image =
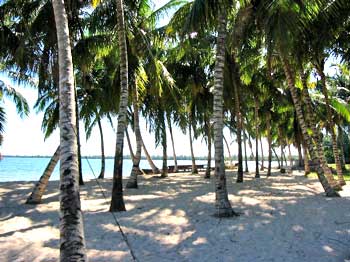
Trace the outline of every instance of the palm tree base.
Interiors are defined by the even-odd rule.
[[[25,203],[26,204],[34,205],[41,204],[41,199],[39,200],[31,198],[28,198]]]
[[[341,197],[338,192],[334,191],[326,193],[326,197]]]
[[[118,203],[112,203],[111,204],[109,211],[112,212],[121,212],[126,211],[126,209],[124,203],[119,203],[121,201],[118,201]]]
[[[239,214],[235,212],[232,208],[219,208],[221,209],[217,209],[217,211],[214,215],[214,217],[221,218],[227,218],[237,216],[239,216]]]
[[[137,189],[138,188],[138,184],[137,181],[128,181],[126,185],[126,188],[133,188]]]

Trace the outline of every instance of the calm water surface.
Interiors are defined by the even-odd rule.
[[[22,157],[4,157],[0,162],[0,182],[13,181],[37,181],[42,174],[50,159],[51,158]],[[99,175],[101,162],[101,159],[89,159],[83,158],[82,162],[83,174],[84,179],[93,179]],[[114,161],[113,159],[106,159],[105,177],[111,178],[113,173]],[[132,162],[129,158],[123,161],[123,176],[128,177],[132,167]],[[57,165],[50,180],[59,180],[59,165]],[[251,172],[255,170],[255,161],[248,161],[248,167]],[[141,160],[140,165],[141,168],[150,168],[148,164],[147,160]],[[191,164],[191,160],[178,160],[179,165],[184,165]],[[153,160],[158,168],[162,168],[162,160]],[[196,164],[206,164],[206,160],[196,160]],[[174,164],[173,160],[169,160],[167,165],[172,165]],[[273,161],[272,166],[277,166],[277,162]],[[212,162],[212,166],[214,166],[214,162]],[[90,163],[91,169],[88,163]]]

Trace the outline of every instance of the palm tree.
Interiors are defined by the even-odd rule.
[[[54,154],[51,158],[47,166],[44,171],[43,175],[40,178],[38,182],[35,186],[30,196],[26,199],[26,204],[37,204],[41,203],[41,200],[47,186],[50,178],[60,157],[60,147],[58,146]]]
[[[122,176],[123,158],[123,150],[124,134],[126,126],[127,119],[126,117],[127,113],[128,95],[128,60],[126,40],[126,32],[124,18],[124,13],[123,0],[116,0],[117,8],[117,17],[118,39],[120,59],[120,71],[121,91],[118,114],[118,123],[117,130],[116,149],[114,163],[113,181],[112,196],[110,207],[110,212],[122,211],[126,211],[123,196]]]
[[[60,261],[87,261],[85,247],[83,221],[82,212],[80,203],[78,163],[77,152],[75,111],[74,94],[75,94],[74,87],[73,66],[70,45],[68,22],[63,0],[52,0],[57,33],[59,61],[59,94],[60,110],[59,114],[60,122],[60,176],[61,174],[60,186]]]

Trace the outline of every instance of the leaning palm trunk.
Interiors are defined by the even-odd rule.
[[[318,157],[317,152],[308,133],[303,114],[301,105],[300,100],[298,96],[296,87],[295,86],[295,82],[294,75],[289,64],[288,60],[281,54],[281,57],[286,78],[287,78],[288,87],[291,93],[292,98],[296,112],[298,122],[301,128],[302,134],[313,162],[316,164],[317,170],[316,170],[318,178],[322,185],[326,193],[326,195],[330,197],[339,196],[339,195],[330,185],[324,174],[320,161]],[[283,54],[283,52],[279,53]]]
[[[73,65],[72,60],[68,25],[68,21],[63,0],[52,0],[56,27],[59,59],[59,100],[60,106],[59,115],[60,137],[60,262],[73,261],[87,261],[85,246],[83,219],[80,201],[77,147],[76,124],[75,114]]]
[[[175,150],[173,134],[172,130],[172,126],[170,116],[167,112],[167,121],[170,135],[172,146],[173,152],[174,164],[174,168],[173,172],[176,173],[178,172],[178,169],[177,158]]]
[[[280,169],[281,167],[280,159],[279,158],[274,148],[272,146],[271,148],[272,152],[274,153],[278,163],[278,167],[276,168]]]
[[[98,177],[98,179],[104,179],[105,169],[105,159],[104,144],[104,140],[102,127],[100,118],[101,117],[97,116],[97,121],[100,134],[101,146],[101,168],[100,173]]]
[[[256,152],[255,157],[256,167],[255,178],[260,178],[259,169],[259,164],[258,149],[259,143],[258,145],[259,135],[259,128],[258,119],[259,121],[258,114],[258,109],[259,105],[258,103],[258,99],[256,96],[254,100],[255,104],[255,133],[256,131],[255,146]]]
[[[189,125],[189,132],[190,148],[191,153],[192,167],[192,172],[193,174],[197,174],[198,172],[195,160],[194,152],[193,148],[192,135],[192,130],[190,122]]]
[[[60,152],[59,146],[58,146],[54,154],[51,158],[47,166],[44,171],[43,175],[40,178],[38,182],[35,186],[30,196],[26,199],[26,204],[37,204],[41,203],[41,200],[44,192],[48,184],[48,182],[54,170],[56,165],[59,160]]]
[[[126,128],[125,131],[126,136],[129,149],[131,160],[134,161],[135,155],[134,155],[131,143],[130,137],[128,132],[128,128]]]
[[[326,85],[326,77],[322,69],[321,68],[317,68],[318,73],[321,77],[322,88],[322,92],[324,96],[326,105],[326,110],[327,118],[329,126],[332,142],[333,153],[334,155],[336,165],[336,169],[339,182],[340,185],[342,186],[346,184],[343,175],[343,173],[340,160],[338,147],[337,144],[337,139],[335,131],[335,126],[332,115],[330,105],[327,88]]]
[[[228,199],[228,195],[226,181],[223,144],[223,89],[224,75],[225,53],[226,23],[226,9],[220,4],[219,9],[217,31],[218,32],[217,39],[217,45],[216,60],[214,74],[214,90],[213,94],[214,102],[213,114],[214,126],[214,136],[215,158],[215,198],[216,216],[221,217],[229,217],[235,214]]]
[[[223,138],[224,141],[228,152],[229,158],[230,168],[232,165],[232,157],[229,145],[227,140],[224,135]]]
[[[302,94],[303,100],[305,104],[306,108],[305,119],[307,123],[309,123],[308,127],[312,130],[311,138],[313,139],[316,146],[316,152],[320,161],[322,169],[324,170],[324,173],[331,186],[334,188],[338,188],[338,184],[333,177],[333,175],[329,167],[328,167],[323,147],[320,139],[321,135],[320,132],[317,127],[314,119],[312,116],[313,114],[312,103],[308,90],[305,73],[304,73],[302,69],[300,72],[302,84],[303,85]],[[309,153],[311,154],[309,150],[308,148]]]
[[[207,116],[206,118],[205,116],[205,128],[207,137],[208,153],[207,161],[207,165],[204,178],[208,179],[210,178],[211,168],[211,144],[212,146],[211,140],[212,140],[211,136],[211,132],[210,123]]]
[[[133,159],[133,166],[131,172],[130,177],[126,185],[127,188],[138,188],[137,176],[141,174],[141,171],[139,167],[139,166],[141,158],[141,147],[142,149],[141,135],[139,123],[139,116],[138,95],[137,88],[138,87],[134,86],[132,100],[133,98],[134,118],[134,129],[136,140],[136,151],[135,155]]]
[[[148,162],[152,170],[153,174],[159,174],[160,172],[159,168],[155,165],[144,144],[142,137],[141,138],[142,147]]]
[[[112,197],[110,207],[110,212],[122,211],[126,211],[123,196],[122,176],[123,160],[123,150],[124,134],[127,124],[126,125],[127,120],[126,116],[127,114],[128,92],[128,61],[126,40],[126,36],[124,20],[123,0],[116,0],[117,14],[117,20],[118,42],[119,46],[120,66],[121,90],[118,114],[117,136],[116,141],[116,148],[114,162],[113,180]]]

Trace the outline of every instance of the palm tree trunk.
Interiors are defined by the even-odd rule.
[[[79,113],[78,104],[77,93],[75,89],[75,96],[74,94],[75,101],[75,105],[76,123],[76,130],[77,142],[78,158],[79,176],[79,185],[84,185],[82,170],[81,152],[80,136],[79,119]]]
[[[343,146],[344,142],[343,131],[340,125],[338,125],[338,142],[340,158],[341,162],[341,166],[343,171],[346,171],[345,160],[344,150]]]
[[[298,167],[302,167],[302,153],[301,144],[299,140],[297,144],[298,156]]]
[[[134,129],[136,141],[136,153],[133,159],[133,166],[131,172],[130,177],[126,185],[126,188],[138,188],[138,183],[137,179],[138,177],[141,173],[140,167],[139,166],[141,158],[141,147],[142,149],[141,135],[139,121],[139,116],[138,95],[137,88],[134,84],[133,90],[133,94],[132,99],[133,99],[134,117]]]
[[[267,131],[268,149],[268,164],[267,177],[271,176],[272,152],[272,145],[271,128],[271,113],[269,110],[267,113]]]
[[[311,138],[309,139],[313,139],[315,143],[316,147],[316,153],[320,161],[322,169],[324,170],[324,173],[332,188],[338,188],[338,184],[333,177],[332,171],[330,169],[327,164],[324,151],[320,137],[321,137],[321,133],[317,126],[313,117],[312,118],[313,113],[312,102],[309,94],[307,85],[306,76],[303,70],[301,70],[300,73],[302,83],[303,87],[302,92],[302,97],[306,107],[306,111],[305,118],[306,122],[310,124],[308,126],[312,131]],[[308,148],[308,152],[311,154]]]
[[[237,135],[238,153],[238,164],[237,177],[236,182],[239,183],[243,182],[243,167],[242,146],[242,119],[240,103],[240,92],[239,88],[240,86],[238,82],[239,81],[235,81],[238,83],[234,86],[234,90],[235,110],[235,114],[237,126],[237,130],[236,135]]]
[[[208,144],[208,150],[207,165],[204,178],[208,179],[210,178],[211,168],[211,144],[212,146],[211,140],[212,140],[211,136],[211,132],[210,123],[207,117],[205,119],[205,126]]]
[[[308,155],[307,147],[304,141],[301,143],[303,144],[303,148],[304,162],[304,169],[305,175],[306,177],[309,173],[310,174],[309,158]]]
[[[196,165],[194,153],[193,148],[192,135],[191,120],[189,123],[188,129],[189,127],[189,132],[190,148],[191,153],[192,167],[192,174],[198,174],[197,166]]]
[[[258,152],[259,142],[258,144],[259,136],[259,122],[258,110],[259,106],[258,99],[257,97],[254,97],[255,107],[255,130],[256,134],[255,143],[256,152],[255,157],[256,167],[255,178],[260,178],[259,169],[259,156]]]
[[[49,181],[50,177],[54,170],[56,165],[59,160],[60,154],[60,147],[58,146],[54,154],[51,158],[48,164],[38,182],[35,186],[30,196],[26,199],[26,204],[37,204],[41,203],[41,200]]]
[[[243,130],[244,146],[245,162],[245,172],[249,172],[248,165],[247,150],[246,139],[245,130]]]
[[[135,157],[132,147],[130,137],[128,132],[128,128],[126,128],[125,131],[126,136],[129,149],[131,160],[134,161]]]
[[[224,76],[225,54],[226,22],[227,23],[226,11],[223,5],[219,5],[218,23],[217,28],[218,36],[217,34],[216,56],[216,60],[214,72],[214,93],[213,91],[214,103],[213,117],[214,123],[214,136],[215,158],[215,198],[216,216],[221,217],[229,217],[235,214],[228,199],[228,195],[226,181],[223,144],[223,88]]]
[[[253,151],[252,143],[250,134],[249,133],[248,131],[248,142],[251,154],[250,157],[251,161],[252,159],[256,159],[255,158]]]
[[[97,121],[100,134],[101,144],[101,169],[100,173],[98,177],[98,179],[104,179],[105,169],[105,159],[104,144],[104,140],[102,127],[100,118],[101,117],[97,116]]]
[[[225,143],[228,153],[229,157],[229,162],[231,167],[232,165],[232,155],[231,154],[229,145],[227,139],[226,140],[225,136],[223,136],[223,139]]]
[[[123,156],[124,134],[127,124],[127,120],[126,116],[127,114],[128,92],[128,61],[126,40],[126,36],[124,20],[124,13],[123,0],[116,0],[117,16],[117,20],[118,42],[119,46],[120,66],[121,90],[118,114],[117,136],[116,141],[116,148],[114,162],[113,182],[112,195],[110,207],[110,212],[122,211],[126,211],[123,196],[122,174],[123,162]]]
[[[317,71],[321,78],[322,88],[322,92],[325,98],[327,118],[332,141],[333,152],[335,160],[338,179],[341,186],[345,185],[346,184],[344,179],[340,160],[338,147],[337,144],[337,139],[335,131],[335,126],[332,115],[330,107],[330,101],[329,103],[328,93],[326,85],[326,77],[324,73],[323,68],[317,68]]]
[[[264,155],[262,141],[261,136],[259,136],[261,151],[261,166],[260,170],[263,171],[264,171]]]
[[[56,27],[59,59],[59,100],[60,106],[59,115],[60,137],[60,233],[60,262],[71,261],[87,261],[84,232],[83,219],[80,201],[79,182],[76,127],[74,95],[75,94],[74,85],[73,67],[69,35],[68,21],[63,0],[52,0]]]
[[[278,167],[276,168],[280,169],[281,167],[280,159],[279,158],[274,148],[272,146],[271,150],[272,148],[272,151],[275,155],[278,163]]]
[[[286,76],[289,90],[290,90],[296,113],[298,120],[299,125],[300,125],[304,140],[307,145],[309,151],[313,162],[317,165],[317,174],[318,178],[322,185],[326,193],[326,195],[330,197],[339,196],[339,195],[330,185],[324,174],[324,172],[321,166],[320,160],[318,157],[317,152],[314,147],[312,143],[311,139],[308,133],[303,114],[300,100],[298,97],[297,90],[295,86],[295,79],[288,61],[283,55],[281,55],[281,59],[283,64],[283,68]],[[281,51],[280,54],[283,54]]]
[[[178,172],[178,169],[177,158],[175,150],[173,134],[172,129],[171,119],[169,114],[167,114],[167,121],[170,135],[171,139],[172,147],[173,151],[174,165],[174,171],[173,171],[174,173]]]
[[[293,165],[293,161],[291,152],[290,143],[288,143],[288,152],[289,164],[291,168]]]
[[[161,178],[165,178],[168,177],[167,157],[167,143],[166,132],[166,128],[164,116],[164,112],[162,111],[160,112],[159,112],[161,124],[161,140],[163,151],[163,161],[161,173]]]
[[[142,147],[148,162],[152,170],[153,174],[159,174],[160,172],[159,168],[155,165],[152,159],[147,150],[147,148],[146,148],[144,143],[142,137],[141,138]]]

